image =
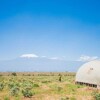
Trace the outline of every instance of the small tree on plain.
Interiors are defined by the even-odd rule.
[[[17,76],[17,75],[14,71],[12,74],[13,76]]]

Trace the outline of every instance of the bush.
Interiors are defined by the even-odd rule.
[[[15,84],[13,83],[9,83],[8,85],[9,89],[13,88]]]
[[[96,100],[100,100],[100,93],[98,91],[94,91],[92,94],[93,98]]]
[[[23,86],[24,89],[24,86],[26,90],[26,88],[30,90],[33,88],[33,84],[32,84],[28,82],[24,82],[22,86]]]
[[[1,77],[3,75],[1,74],[0,74]]]
[[[16,87],[14,87],[10,90],[10,94],[13,96],[18,96],[19,92],[19,88],[15,86]]]
[[[4,100],[10,100],[9,97],[6,96],[5,98],[4,96]]]
[[[37,84],[33,84],[33,87],[39,87],[39,85]]]
[[[22,93],[24,97],[26,97],[31,98],[33,95],[32,91],[26,88],[27,89],[22,90]]]
[[[10,75],[15,76],[16,76],[18,75],[14,72]]]
[[[4,88],[4,84],[2,83],[0,83],[0,90],[1,92]]]

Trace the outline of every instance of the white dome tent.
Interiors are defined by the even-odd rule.
[[[75,82],[79,84],[83,84],[88,85],[94,87],[100,88],[100,60],[93,60],[95,61],[91,61],[83,65],[81,66],[83,67],[80,67],[76,75],[76,79]]]

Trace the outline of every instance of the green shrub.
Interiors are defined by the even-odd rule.
[[[2,83],[0,83],[0,90],[1,92],[4,88],[4,84]]]
[[[1,77],[3,75],[1,74],[0,74]]]
[[[27,89],[22,90],[22,93],[24,97],[26,97],[30,98],[34,95],[31,90],[30,90],[26,88]]]
[[[100,100],[100,92],[99,94],[98,90],[96,90],[92,92],[92,95],[95,100]]]
[[[19,92],[19,88],[15,86],[16,87],[11,88],[10,93],[12,96],[18,96]]]
[[[33,87],[39,87],[39,85],[37,84],[33,84]]]
[[[16,85],[13,83],[9,83],[8,86],[10,90],[12,88]]]
[[[18,75],[14,72],[10,75],[15,76],[16,76]]]
[[[31,74],[27,74],[27,76],[31,76]]]
[[[95,100],[100,100],[100,93],[96,93],[95,96]]]
[[[9,97],[6,96],[5,98],[4,96],[4,100],[10,100]]]
[[[24,87],[30,90],[33,88],[33,84],[32,84],[29,82],[24,82],[22,86],[23,86],[24,89]]]

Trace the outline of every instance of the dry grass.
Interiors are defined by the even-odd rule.
[[[67,73],[17,73],[17,76],[12,76],[11,73],[0,73],[4,76],[0,76],[0,83],[1,81],[4,85],[5,84],[4,88],[1,92],[0,90],[0,100],[68,100],[68,99],[65,98],[69,98],[69,100],[88,100],[92,100],[94,98],[91,96],[91,92],[92,93],[94,89],[93,88],[89,88],[85,86],[81,86],[74,84],[75,77],[75,73],[69,73],[65,72]],[[32,85],[32,87],[31,91],[35,93],[31,98],[26,98],[22,95],[21,90],[26,87],[23,85],[30,85],[28,86]],[[9,83],[18,84],[18,85],[20,89],[19,93],[17,97],[15,96],[11,96],[10,93],[10,88],[9,90],[8,85]],[[63,81],[59,82],[59,74],[63,75],[62,76],[62,80]],[[5,99],[5,97],[7,97],[10,99]]]

